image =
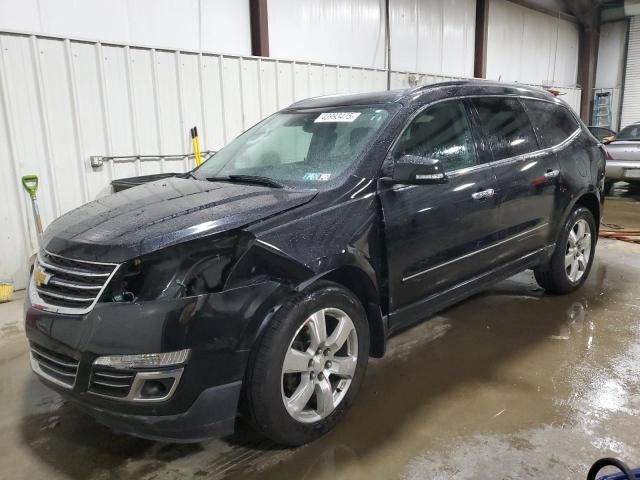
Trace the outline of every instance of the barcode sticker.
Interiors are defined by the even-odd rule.
[[[360,112],[330,112],[326,113],[322,113],[315,119],[314,123],[327,123],[344,122],[349,123],[354,121],[360,116]]]

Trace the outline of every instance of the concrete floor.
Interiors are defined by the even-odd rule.
[[[363,387],[350,414],[333,432],[309,446],[285,451],[245,430],[232,438],[191,445],[161,444],[116,434],[61,401],[30,373],[21,321],[22,307],[20,298],[0,308],[0,479],[165,479],[199,477],[213,479],[440,479],[451,478],[584,479],[589,465],[598,457],[614,455],[640,467],[640,445],[637,429],[640,404],[640,246],[613,240],[600,240],[592,273],[584,288],[568,296],[546,296],[535,283],[530,272],[520,274],[392,339],[387,357],[372,361]],[[640,221],[639,199],[627,197],[608,202],[605,220],[611,223]]]

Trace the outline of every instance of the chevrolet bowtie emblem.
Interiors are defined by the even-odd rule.
[[[34,270],[33,276],[35,281],[38,286],[43,285],[47,285],[51,277],[52,276],[42,271],[39,267],[35,267]]]

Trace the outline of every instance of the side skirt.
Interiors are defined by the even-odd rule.
[[[426,319],[434,314],[459,302],[485,289],[490,285],[505,279],[527,269],[546,263],[552,255],[556,244],[551,244],[523,256],[517,259],[464,281],[445,290],[432,295],[410,305],[400,308],[389,314],[389,335],[396,333],[401,330]]]

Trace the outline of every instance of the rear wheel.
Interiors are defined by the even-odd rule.
[[[538,284],[548,291],[562,294],[569,293],[577,289],[585,282],[591,268],[595,251],[596,236],[597,232],[594,217],[590,210],[583,207],[576,207],[571,213],[561,233],[553,255],[545,269],[534,270],[535,277]]]
[[[369,343],[368,323],[363,308],[357,298],[351,292],[336,284],[325,282],[297,296],[282,306],[270,323],[258,344],[249,366],[246,389],[248,413],[255,427],[266,436],[283,445],[296,446],[314,440],[335,426],[347,412],[364,376],[368,359]]]

